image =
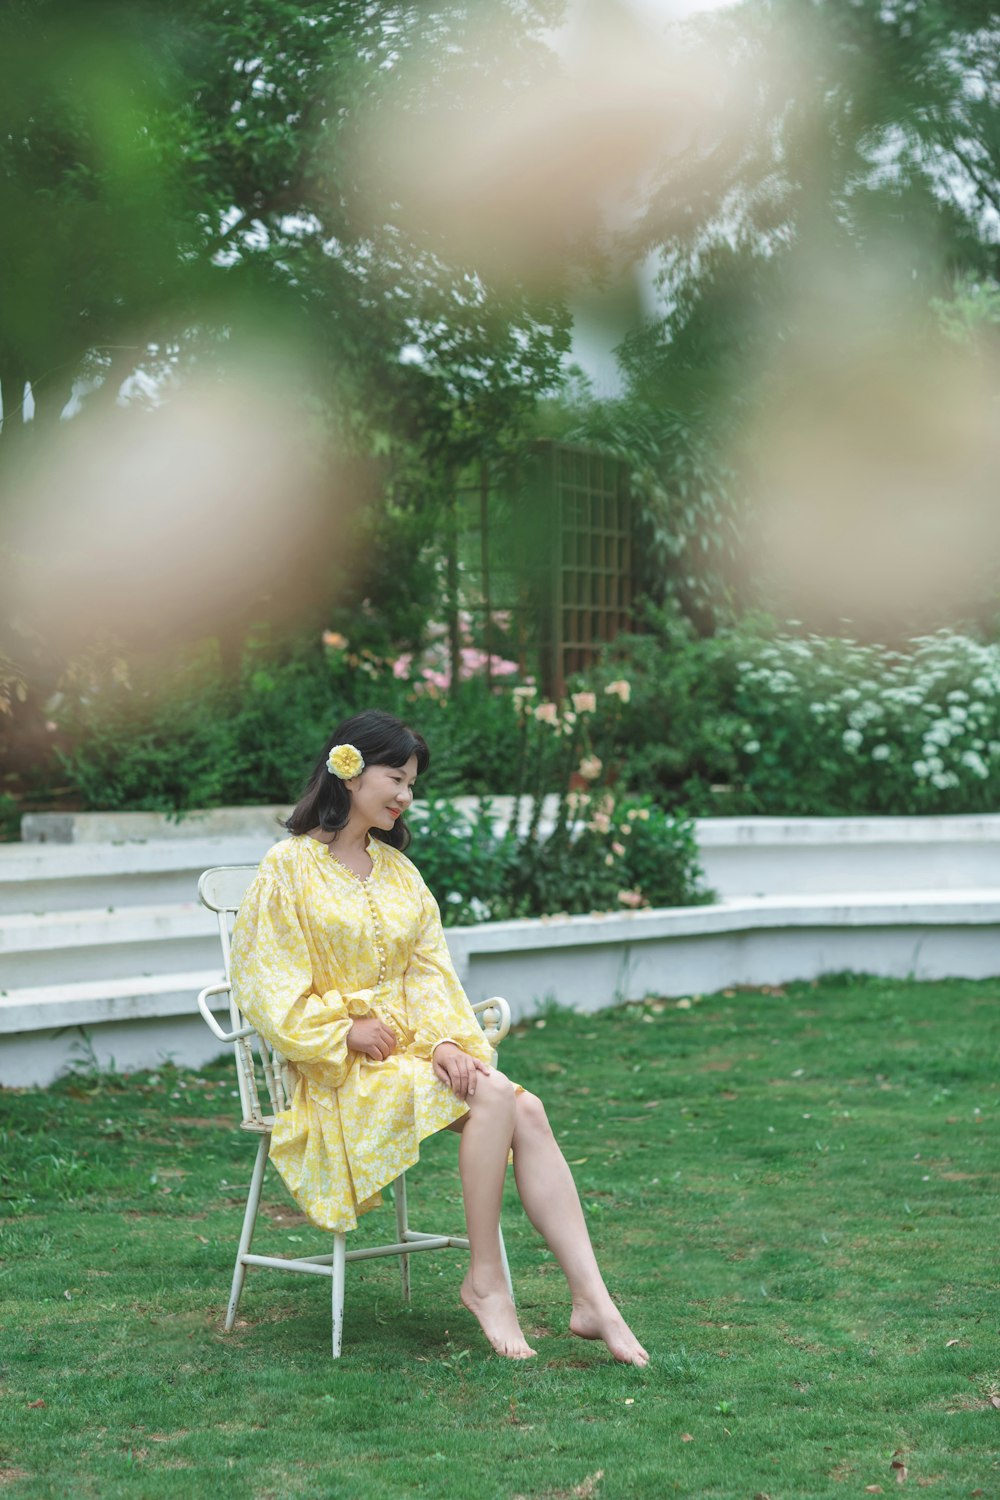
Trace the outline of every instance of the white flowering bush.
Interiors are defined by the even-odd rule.
[[[1000,802],[1000,646],[982,643],[964,634],[943,630],[914,640],[904,652],[838,638],[781,636],[749,645],[744,638],[734,677],[734,706],[742,720],[734,790],[741,794],[741,810],[795,814],[897,814],[996,811]]]

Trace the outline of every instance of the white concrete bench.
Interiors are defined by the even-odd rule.
[[[654,993],[678,996],[742,984],[778,983],[842,970],[924,978],[1000,975],[1000,817],[986,818],[807,820],[702,820],[697,827],[708,881],[724,898],[712,906],[492,924],[448,932],[453,956],[473,1001],[503,992],[518,1017],[550,997],[585,1010]],[[203,822],[172,825],[170,836],[139,841],[135,831],[163,834],[163,821],[150,814],[129,814],[131,835],[122,842],[31,843],[0,846],[0,1085],[46,1083],[89,1046],[102,1065],[153,1066],[170,1054],[194,1064],[214,1054],[212,1038],[194,1010],[194,995],[218,976],[214,924],[195,899],[200,871],[213,865],[255,863],[282,832],[271,809],[229,810],[226,834],[205,835]],[[109,831],[108,814],[77,815],[76,834]]]

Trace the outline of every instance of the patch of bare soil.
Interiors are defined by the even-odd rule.
[[[306,1215],[290,1206],[284,1205],[272,1205],[262,1203],[259,1210],[260,1214],[273,1223],[282,1227],[298,1227],[311,1225]]]

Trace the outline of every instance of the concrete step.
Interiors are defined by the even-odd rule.
[[[708,818],[696,820],[695,829],[707,886],[723,899],[758,894],[945,888],[969,890],[1000,883],[1000,815],[887,818]],[[78,814],[71,836],[81,842],[0,845],[0,912],[37,912],[190,900],[202,870],[212,865],[255,863],[283,834],[272,808],[223,809],[173,824],[156,814]],[[494,818],[504,827],[514,810],[512,797],[491,798]],[[477,798],[460,798],[456,805],[471,814],[479,804]],[[543,828],[555,814],[554,799],[546,799]],[[110,831],[125,836],[118,842],[91,842]],[[419,839],[421,803],[410,814]],[[525,822],[530,809],[524,804],[520,821]],[[37,815],[38,821],[61,815]]]
[[[504,993],[522,1015],[547,994],[585,1009],[649,992],[673,994],[743,983],[769,983],[842,969],[923,977],[1000,975],[1000,816],[927,819],[772,819],[700,820],[697,831],[708,882],[723,899],[711,906],[496,924],[449,931],[449,945],[471,999]],[[138,838],[131,822],[125,842],[0,844],[0,1084],[47,1081],[64,1068],[83,1026],[104,1039],[105,1057],[138,1067],[169,1053],[195,1062],[220,1050],[195,1008],[197,990],[218,977],[221,965],[215,919],[196,902],[197,877],[209,866],[256,863],[283,833],[268,808],[190,826],[183,835]],[[142,834],[165,832],[153,815],[139,815]]]
[[[950,976],[986,979],[1000,974],[1000,885],[978,891],[896,891],[735,899],[709,906],[516,921],[451,930],[447,938],[461,979],[472,1001],[503,993],[517,1018],[530,1015],[548,996],[585,1011],[648,995],[704,994],[735,985],[777,984],[843,970],[928,980]],[[86,1054],[108,1067],[152,1067],[169,1057],[195,1066],[224,1051],[196,1010],[196,993],[222,975],[218,950],[205,966],[177,972],[21,986],[0,997],[0,1087],[45,1083]]]
[[[196,1007],[199,990],[222,979],[221,967],[163,975],[45,985],[16,989],[0,999],[0,1088],[41,1087],[73,1067],[130,1070],[157,1067],[168,1061],[196,1068],[232,1050],[213,1036]],[[228,1024],[228,998],[222,997],[211,1001],[224,1026]]]
[[[126,977],[131,974],[174,973],[216,963],[220,952],[216,918],[195,902],[174,905],[138,906],[107,910],[58,911],[45,914],[8,914],[0,917],[0,992],[31,985],[58,984],[85,978],[96,980]]]
[[[968,891],[1000,883],[1000,816],[983,814],[928,817],[816,818],[702,818],[694,823],[706,885],[723,898],[760,895],[870,891],[958,889]]]
[[[197,1010],[197,996],[203,988],[222,980],[223,976],[221,963],[214,967],[164,974],[69,982],[11,989],[0,1000],[0,1034],[11,1036],[20,1033],[121,1021],[184,1015],[200,1016]],[[225,996],[212,999],[212,1009],[224,1010],[228,1003]]]
[[[257,863],[284,832],[277,828],[275,838],[260,836],[99,845],[20,844],[0,845],[0,913],[45,913],[196,900],[197,880],[204,869],[216,865]]]

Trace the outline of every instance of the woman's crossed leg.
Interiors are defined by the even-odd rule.
[[[572,1174],[551,1129],[541,1100],[526,1091],[516,1092],[505,1075],[492,1070],[477,1077],[475,1093],[468,1096],[469,1113],[450,1127],[461,1132],[459,1160],[470,1245],[470,1268],[462,1287],[462,1301],[478,1318],[494,1349],[510,1358],[527,1358],[533,1353],[522,1332],[506,1286],[500,1252],[499,1219],[508,1150],[513,1149],[515,1182],[527,1215],[557,1259],[567,1279],[572,1297],[570,1331],[583,1338],[603,1340],[617,1360],[643,1367],[650,1359],[614,1304],[601,1276]]]

